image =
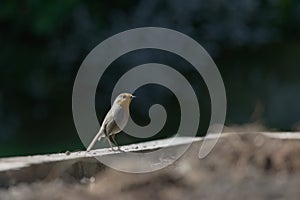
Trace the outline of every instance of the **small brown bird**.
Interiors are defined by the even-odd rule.
[[[128,121],[129,115],[129,106],[133,98],[135,98],[136,97],[129,93],[121,93],[115,100],[111,108],[104,119],[99,131],[90,144],[87,149],[87,151],[90,151],[96,142],[100,140],[103,136],[104,137],[106,138],[112,150],[113,150],[113,147],[111,143],[110,136],[117,147],[120,149],[115,139],[115,135],[124,129]]]

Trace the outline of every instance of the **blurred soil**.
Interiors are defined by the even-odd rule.
[[[108,168],[102,169],[99,173],[92,177],[85,177],[72,182],[61,179],[54,180],[49,182],[41,181],[28,184],[22,183],[6,188],[0,188],[0,200],[58,200],[60,199],[69,200],[130,199],[141,199],[145,200],[160,199],[186,199],[191,200],[198,199],[215,200],[219,199],[226,200],[254,200],[300,199],[300,140],[285,140],[271,139],[259,134],[248,134],[239,134],[220,139],[211,153],[203,160],[198,160],[199,143],[193,144],[191,148],[177,161],[172,165],[162,170],[156,172],[145,174],[130,174],[119,172]]]

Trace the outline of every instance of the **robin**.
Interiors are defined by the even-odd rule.
[[[113,104],[111,108],[104,119],[99,131],[90,144],[87,149],[89,152],[97,141],[100,141],[101,138],[106,138],[112,150],[113,150],[113,147],[111,143],[110,136],[114,143],[114,144],[118,146],[118,150],[120,148],[115,139],[115,135],[124,129],[128,121],[129,113],[129,106],[133,98],[135,98],[136,97],[129,93],[120,93],[122,94],[118,95]]]

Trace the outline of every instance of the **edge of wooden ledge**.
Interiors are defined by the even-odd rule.
[[[296,140],[300,139],[300,132],[225,132],[220,134],[210,134],[205,137],[184,137],[170,138],[139,143],[127,145],[120,147],[126,152],[137,152],[147,150],[153,150],[155,149],[187,144],[193,142],[203,141],[205,139],[216,139],[232,135],[253,134],[261,134],[267,137],[276,139],[289,140]],[[17,170],[23,168],[28,167],[35,164],[56,162],[60,161],[64,161],[77,159],[88,158],[99,156],[103,156],[121,153],[123,152],[118,151],[113,151],[107,148],[92,150],[89,152],[82,151],[74,152],[70,152],[70,154],[63,153],[59,153],[39,155],[16,157],[0,158],[0,173],[9,170]],[[172,140],[172,144],[168,144],[171,142]]]

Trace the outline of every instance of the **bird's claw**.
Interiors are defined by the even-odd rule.
[[[117,151],[122,152],[126,152],[123,150],[119,147],[116,148],[116,150],[113,146],[111,149],[111,150],[117,152]]]

